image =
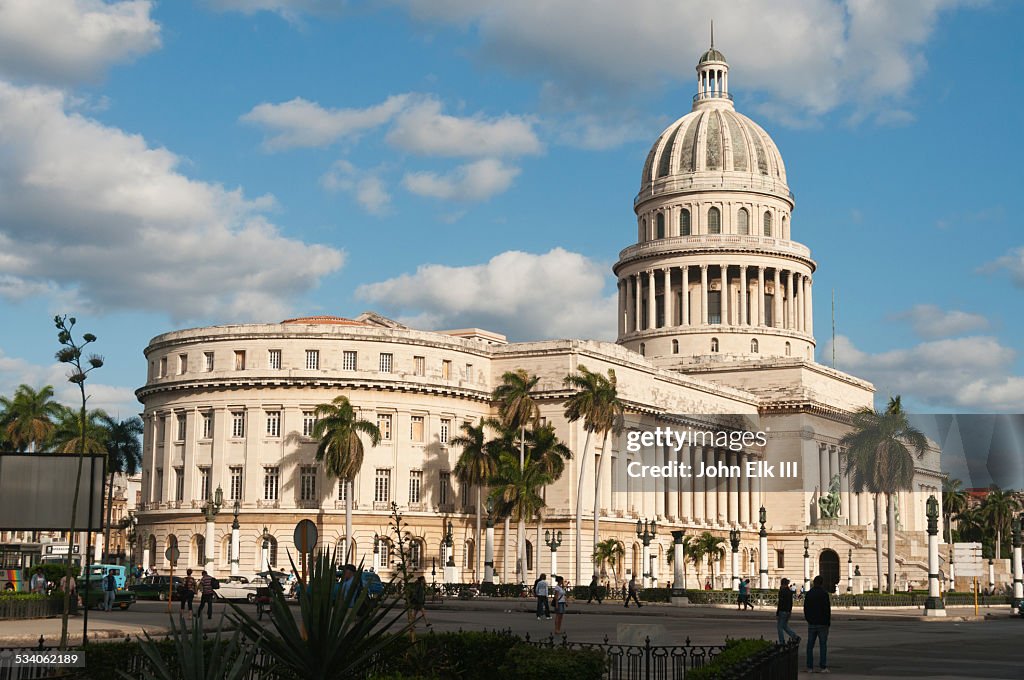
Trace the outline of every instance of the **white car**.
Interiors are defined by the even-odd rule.
[[[257,588],[267,585],[265,579],[258,577],[249,577],[237,575],[235,576],[229,576],[220,580],[220,587],[216,592],[220,598],[230,600],[245,600],[251,603],[255,601]]]

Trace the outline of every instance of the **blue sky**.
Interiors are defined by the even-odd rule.
[[[1021,297],[1024,286],[1024,243],[1013,211],[1021,182],[1022,54],[1017,43],[1024,5],[1010,1],[877,3],[801,0],[713,2],[482,0],[187,0],[155,3],[88,0],[11,1],[0,5],[0,394],[21,382],[63,384],[63,371],[53,363],[53,313],[74,313],[109,361],[95,376],[95,403],[121,413],[137,410],[131,393],[146,376],[142,351],[151,336],[179,327],[325,313],[353,316],[369,308],[425,329],[477,325],[520,339],[573,336],[612,339],[615,329],[611,263],[636,238],[632,204],[648,147],[666,125],[689,110],[696,58],[707,47],[709,19],[715,17],[716,45],[727,55],[737,108],[769,130],[782,152],[797,203],[791,233],[810,247],[820,267],[814,278],[819,361],[831,363],[830,292],[837,296],[837,367],[874,381],[881,397],[898,392],[911,408],[932,411],[1020,411],[1024,398]]]

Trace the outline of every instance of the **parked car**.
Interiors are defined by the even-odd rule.
[[[138,599],[154,599],[163,601],[167,601],[169,594],[172,600],[178,600],[178,591],[183,581],[182,577],[176,576],[173,577],[173,589],[171,586],[171,577],[159,575],[157,576],[150,576],[143,578],[141,582],[132,585],[128,587],[129,591],[134,592]]]
[[[103,579],[110,571],[114,572],[116,589],[115,594],[114,606],[126,611],[136,601],[137,597],[135,593],[125,588],[127,572],[126,567],[118,565],[95,564],[87,566],[84,574],[78,578],[78,591],[84,608],[101,607],[104,600]]]
[[[219,580],[220,588],[215,592],[219,598],[229,600],[245,600],[250,603],[256,602],[256,592],[259,587],[263,587],[267,585],[266,580],[260,577],[249,577],[238,575],[234,575]]]

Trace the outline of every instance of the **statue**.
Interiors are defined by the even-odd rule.
[[[854,576],[858,576],[857,577],[861,576],[861,573],[858,565],[855,566],[855,571]]]
[[[821,496],[818,501],[819,508],[822,519],[836,519],[839,515],[841,503],[839,494],[840,484],[840,475],[837,474],[832,476],[829,487],[828,494]]]

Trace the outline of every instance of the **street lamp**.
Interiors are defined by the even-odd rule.
[[[1022,530],[1024,530],[1024,512],[1020,516],[1015,518],[1012,528],[1012,560],[1013,594],[1011,609],[1020,612],[1024,606],[1024,577],[1022,577],[1022,571],[1024,571],[1024,564],[1022,564]]]
[[[270,539],[268,528],[264,524],[262,532],[262,555],[263,569],[266,573],[270,571],[270,562],[269,557]]]
[[[138,519],[133,510],[129,510],[125,521],[126,527],[126,536],[129,546],[130,565],[134,568],[135,560],[135,545],[138,537],[137,532]]]
[[[804,556],[803,554],[804,562],[803,572],[804,580],[803,587],[805,592],[810,591],[810,564],[809,543],[809,539],[805,537],[803,542],[804,548]]]
[[[938,575],[939,568],[938,541],[938,527],[939,505],[935,495],[930,495],[926,503],[927,530],[928,536],[928,561],[929,595],[925,603],[924,612],[926,616],[945,616],[946,612],[940,595]]]
[[[759,588],[763,590],[768,588],[768,567],[767,544],[767,533],[765,525],[767,516],[765,507],[762,505],[759,510],[759,519],[760,523],[759,538],[760,567],[759,584]]]
[[[636,535],[642,542],[643,547],[642,554],[642,568],[647,568],[649,572],[642,574],[643,577],[648,579],[645,585],[650,586],[653,579],[653,574],[650,567],[650,542],[656,535],[656,520],[653,519],[649,521],[637,519]]]
[[[221,508],[224,500],[222,488],[218,486],[212,499],[208,498],[203,507],[206,523],[206,535],[204,541],[204,547],[205,553],[202,566],[206,569],[209,564],[213,562],[213,555],[215,519]]]
[[[557,548],[563,543],[562,539],[563,535],[561,531],[553,532],[546,530],[544,536],[544,543],[549,547],[551,555],[551,575],[553,579],[557,572]],[[539,564],[538,569],[539,572]]]
[[[738,568],[738,555],[741,539],[741,535],[739,529],[732,529],[729,533],[729,539],[731,547],[731,558],[732,586],[734,590],[738,590],[740,578]]]
[[[233,517],[229,560],[230,572],[232,576],[238,575],[239,571],[240,535],[240,525],[239,520],[240,504],[240,500],[236,499],[234,503],[233,512]]]

